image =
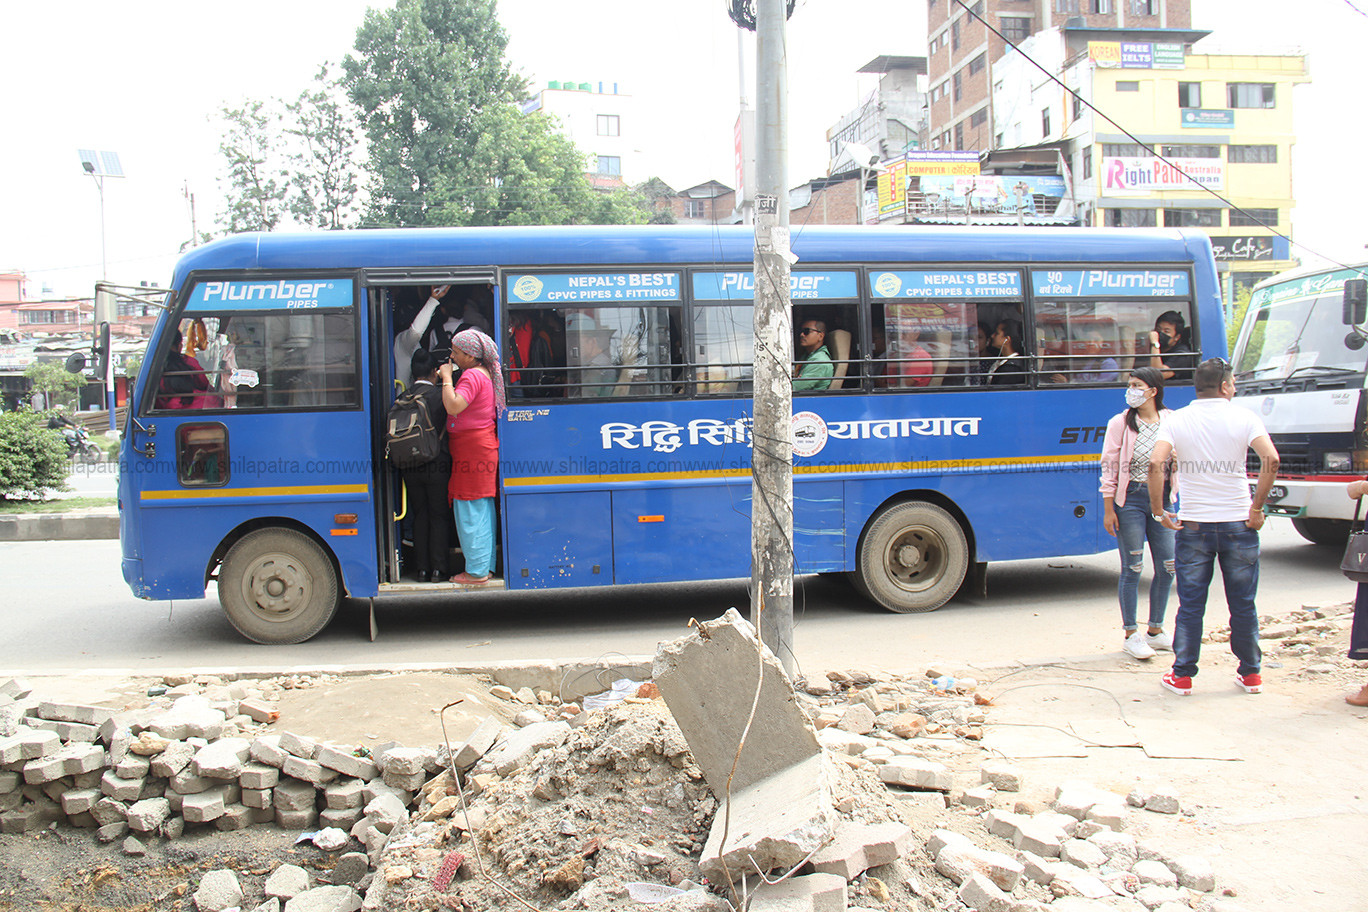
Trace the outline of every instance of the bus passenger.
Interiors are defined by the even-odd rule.
[[[419,349],[420,341],[425,334],[442,297],[450,290],[450,285],[432,287],[428,300],[419,310],[410,325],[396,334],[393,346],[396,379],[406,388],[412,380],[410,373],[412,355]]]
[[[1191,348],[1184,319],[1178,311],[1167,311],[1157,318],[1154,331],[1149,332],[1150,352],[1150,365],[1161,371],[1166,382],[1184,383],[1191,381],[1196,358]]]
[[[920,343],[920,333],[915,330],[903,330],[895,341],[893,351],[896,356],[890,355],[892,360],[888,367],[888,386],[899,388],[909,388],[924,387],[930,384],[933,373],[933,366],[929,352]]]
[[[1023,355],[1022,324],[1013,318],[998,322],[989,340],[990,344],[998,350],[998,355],[989,368],[985,381],[986,385],[1019,385],[1025,383],[1027,371]]]
[[[792,386],[793,391],[828,390],[834,376],[834,366],[825,344],[826,326],[825,321],[809,319],[803,322],[798,337],[798,347],[804,354],[795,367],[795,376]]]
[[[159,409],[188,409],[208,407],[206,392],[210,388],[207,376],[197,359],[182,353],[183,337],[181,330],[177,329],[174,333],[154,406]]]
[[[444,444],[442,453],[433,461],[402,470],[403,479],[408,491],[413,520],[413,567],[417,582],[440,581],[447,578],[449,535],[446,510],[447,494],[451,473],[450,455]],[[437,358],[420,348],[411,356],[410,369],[414,392],[425,400],[433,425],[445,424],[444,389],[436,385],[438,374]]]
[[[495,501],[499,459],[496,420],[506,407],[498,350],[493,340],[478,329],[467,329],[452,337],[450,359],[440,367],[443,403],[449,416],[447,422],[452,460],[448,497],[453,506],[458,535],[465,562],[465,570],[451,578],[451,582],[464,585],[480,585],[489,581],[494,566],[495,550]],[[453,364],[461,370],[460,381],[452,385]]]

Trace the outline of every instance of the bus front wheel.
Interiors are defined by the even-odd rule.
[[[1301,536],[1310,542],[1320,545],[1344,546],[1347,541],[1351,525],[1349,520],[1298,517],[1291,520],[1294,527]]]
[[[228,551],[218,574],[218,591],[221,604],[230,622],[242,635],[257,643],[279,645],[300,643],[313,637],[329,623],[337,611],[339,600],[338,580],[331,560],[319,545],[302,533],[287,529],[264,529],[247,534]]]
[[[886,609],[900,613],[928,612],[939,608],[957,592],[968,569],[968,545],[963,529],[950,513],[939,506],[922,502],[905,502],[888,507],[871,521],[861,540],[854,581],[861,592]]]

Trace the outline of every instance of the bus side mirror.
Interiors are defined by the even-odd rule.
[[[1368,314],[1368,280],[1359,278],[1346,280],[1343,287],[1343,307],[1342,322],[1346,325],[1357,325],[1363,323]]]
[[[78,374],[84,371],[86,364],[86,357],[84,353],[80,351],[76,351],[71,353],[64,362],[65,370],[69,373]]]

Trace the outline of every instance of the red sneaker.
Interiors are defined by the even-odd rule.
[[[1171,670],[1165,674],[1161,680],[1161,686],[1166,689],[1177,694],[1186,696],[1192,694],[1192,680],[1190,677],[1176,676]]]
[[[1261,675],[1256,673],[1242,676],[1237,674],[1236,678],[1236,682],[1246,693],[1257,694],[1261,692],[1262,682]]]

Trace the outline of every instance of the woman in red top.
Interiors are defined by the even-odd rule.
[[[482,585],[490,580],[495,559],[495,501],[498,466],[497,416],[505,409],[504,391],[497,347],[491,338],[478,329],[466,329],[452,338],[450,360],[440,367],[443,400],[448,416],[447,423],[452,461],[448,495],[453,506],[458,535],[465,562],[465,570],[451,578],[452,582],[467,585]],[[461,370],[459,380],[452,383],[453,364]]]

